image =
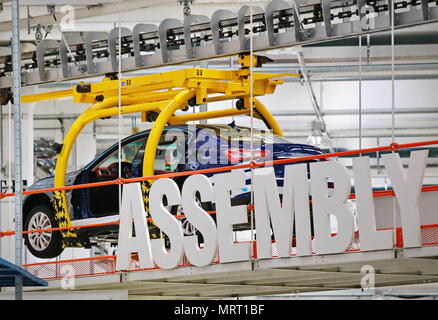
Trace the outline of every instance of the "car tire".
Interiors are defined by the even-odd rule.
[[[37,258],[54,258],[60,255],[63,251],[62,242],[62,236],[60,231],[46,231],[48,232],[36,233],[28,233],[24,234],[25,243],[29,251]],[[24,223],[23,230],[28,231],[40,229],[46,229],[57,228],[58,226],[52,209],[47,206],[41,205],[33,208],[27,215]]]

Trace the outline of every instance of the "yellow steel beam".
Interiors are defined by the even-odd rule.
[[[120,80],[122,95],[134,95],[143,93],[169,89],[184,88],[202,89],[210,92],[223,93],[229,95],[236,92],[240,92],[243,94],[249,94],[249,70],[221,70],[192,68],[124,79]],[[118,95],[119,84],[119,80],[108,80],[90,84],[79,84],[74,92],[74,102],[83,102],[94,103],[97,96],[108,97]],[[286,73],[279,74],[253,73],[254,85],[254,95],[260,95],[271,93],[277,84],[281,84],[283,80],[271,80],[273,79],[286,76],[300,76],[296,74]]]
[[[177,94],[174,99],[169,101],[167,105],[163,109],[154,123],[149,135],[146,145],[144,154],[143,165],[143,176],[149,176],[154,174],[154,161],[158,144],[162,133],[164,128],[169,122],[176,110],[182,107],[189,100],[195,96],[196,92],[197,91],[193,90],[186,89]]]
[[[240,110],[233,108],[228,108],[230,109],[221,110],[209,111],[197,113],[193,113],[182,115],[174,116],[169,119],[169,123],[173,125],[184,124],[190,121],[194,121],[210,119],[217,118],[233,116],[249,114],[249,109],[244,109]]]
[[[100,82],[88,84],[81,83],[71,89],[25,96],[22,97],[22,102],[24,103],[55,99],[73,96],[74,102],[81,103],[94,103],[119,95],[119,85],[121,85],[121,94],[124,96],[143,96],[143,102],[169,99],[176,95],[184,88],[191,89],[197,89],[199,93],[204,91],[204,96],[210,93],[222,93],[227,96],[236,95],[248,95],[250,90],[249,69],[233,70],[220,70],[196,68],[189,68],[180,70],[129,78],[118,80],[113,80],[106,78]],[[277,74],[259,73],[253,73],[253,92],[254,96],[272,93],[275,89],[276,85],[280,84],[284,81],[276,78],[287,76],[299,76],[298,74],[286,73]]]
[[[63,146],[56,163],[54,179],[54,188],[65,186],[66,171],[68,162],[68,159],[75,141],[80,132],[87,123],[84,119],[90,114],[95,111],[117,105],[118,101],[117,96],[102,102],[97,103],[89,108],[77,118],[69,130],[64,140]],[[66,191],[55,191],[53,200],[55,215],[59,227],[63,228],[72,226],[71,224],[65,192]],[[75,241],[77,235],[75,231],[71,229],[61,231],[64,246],[73,245],[81,245]]]
[[[101,106],[94,106],[86,111],[78,117],[66,135],[62,149],[58,157],[55,170],[55,174],[54,187],[61,187],[65,186],[65,175],[69,156],[74,143],[78,135],[85,125],[98,119],[115,115],[119,112],[118,107],[115,108],[114,101],[108,101],[107,108],[102,107],[103,103],[95,104]],[[152,102],[141,104],[135,104],[122,107],[120,111],[123,114],[128,114],[143,111],[149,111],[156,110],[162,106],[169,104],[169,101],[164,101],[160,102]],[[122,103],[126,103],[123,98]]]
[[[73,96],[73,89],[67,89],[69,90],[64,90],[48,92],[30,95],[22,96],[21,101],[24,105],[26,103],[37,102],[46,100],[50,100]]]
[[[211,111],[174,116],[169,119],[169,123],[173,125],[184,124],[190,121],[194,121],[210,119],[226,117],[242,115],[249,115],[251,109],[247,108],[239,110],[234,108],[230,108],[228,109]],[[258,99],[254,98],[254,108],[257,113],[253,115],[265,121],[268,128],[273,130],[273,133],[283,137],[282,131],[278,123],[272,115],[268,110]]]
[[[281,136],[283,136],[282,130],[281,129],[278,123],[266,107],[256,98],[254,98],[254,107],[256,110],[266,122],[267,125],[269,129],[272,129],[274,134]]]
[[[77,118],[65,137],[63,146],[56,163],[54,182],[54,188],[65,187],[65,180],[68,161],[74,142],[84,126],[100,118],[119,114],[118,101],[118,97],[113,97],[96,104],[89,108]],[[58,223],[59,227],[70,227],[71,223],[68,208],[65,191],[54,191],[54,201],[55,217]],[[134,104],[121,107],[120,113],[125,114],[152,110],[156,110],[163,104],[168,104],[168,101],[163,101],[159,102],[152,102],[140,104]],[[76,239],[77,235],[73,229],[60,231],[64,239],[63,244],[65,246],[71,245],[82,246]],[[136,102],[128,97],[122,97],[121,104],[128,104]]]
[[[134,89],[127,92],[122,93],[122,96],[128,96],[135,99],[138,99],[139,102],[145,102],[167,100],[172,98],[182,90],[180,89],[161,91],[145,91],[143,87],[139,87]],[[118,90],[108,90],[108,91],[96,93],[90,93],[84,94],[75,92],[73,95],[74,99],[73,101],[77,103],[95,103],[102,98],[104,100],[111,97],[118,96]]]

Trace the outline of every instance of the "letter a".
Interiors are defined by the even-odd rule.
[[[146,214],[142,198],[142,195],[139,183],[125,184],[123,189],[123,194],[121,207],[118,243],[118,247],[116,265],[116,270],[128,270],[131,259],[131,253],[135,252],[138,253],[140,269],[153,268],[152,254],[148,228],[146,220]],[[132,227],[133,222],[135,227],[135,236],[133,236]]]

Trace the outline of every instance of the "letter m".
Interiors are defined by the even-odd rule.
[[[276,243],[278,255],[280,257],[288,257],[291,255],[294,219],[297,239],[297,255],[311,255],[311,235],[309,202],[308,189],[307,164],[293,164],[285,167],[282,203],[281,203],[275,175],[273,167],[255,169],[254,180],[255,218],[256,225],[257,247],[257,254],[259,259],[272,258],[271,235],[270,224],[272,224],[272,229]]]

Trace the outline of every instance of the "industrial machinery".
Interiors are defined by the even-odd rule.
[[[175,19],[165,19],[159,26],[141,23],[136,25],[132,30],[125,28],[115,28],[109,32],[91,32],[83,34],[65,35],[61,41],[44,39],[38,44],[36,51],[24,52],[21,58],[23,86],[101,75],[119,71],[119,53],[121,53],[121,71],[126,72],[140,69],[234,55],[252,50],[257,51],[308,44],[385,31],[427,23],[432,23],[438,21],[438,3],[434,0],[391,1],[387,0],[296,0],[291,3],[281,0],[272,0],[265,8],[244,6],[236,13],[228,10],[217,10],[211,18],[201,15],[186,15],[183,22]],[[12,56],[0,57],[0,88],[11,88]],[[1,90],[2,102],[8,99],[8,90]],[[252,31],[252,42],[249,36]],[[395,17],[392,21],[392,11]]]

